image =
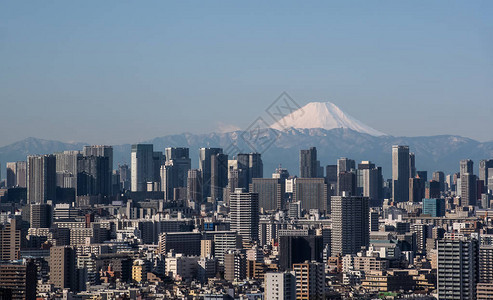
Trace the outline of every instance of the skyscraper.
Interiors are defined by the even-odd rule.
[[[300,150],[300,177],[303,178],[316,178],[318,177],[318,173],[319,165],[317,161],[317,152],[316,147],[311,147],[310,149],[306,150]]]
[[[407,202],[409,199],[409,192],[410,164],[409,147],[405,146],[393,145],[392,148],[392,200],[395,202]]]
[[[83,148],[82,155],[85,156],[108,157],[109,166],[109,170],[110,174],[113,169],[113,148],[112,146],[102,145],[94,145],[90,146],[84,146]]]
[[[460,161],[460,175],[467,173],[473,174],[473,161],[469,159],[465,159]]]
[[[493,174],[490,174],[488,170],[493,168],[493,159],[489,159],[487,160],[481,160],[479,164],[479,180],[483,180],[484,184],[487,185],[488,183],[488,178],[492,176],[493,176]]]
[[[355,169],[356,165],[355,166],[355,161],[351,159],[343,157],[342,157],[337,160],[337,174],[338,174],[342,172],[349,172]]]
[[[160,170],[161,184],[161,189],[164,193],[164,199],[167,200],[173,200],[173,189],[178,186],[176,182],[177,178],[174,173],[175,173],[174,167],[172,163],[173,162],[166,162],[165,165],[162,165]]]
[[[210,189],[211,193],[210,197],[211,197],[213,201],[223,201],[223,189],[227,186],[228,182],[228,154],[219,153],[211,156],[211,174]]]
[[[78,158],[77,163],[77,196],[87,195],[96,196],[94,195],[108,196],[110,195],[111,185],[111,176],[108,176],[110,168],[108,157],[100,156],[83,156]]]
[[[383,182],[382,169],[379,167],[375,167],[375,165],[369,161],[363,161],[358,165],[357,176],[357,187],[358,187],[356,195],[361,195],[367,197],[369,197],[371,206],[381,206],[383,199]]]
[[[56,200],[56,157],[53,155],[43,155],[39,156],[28,156],[27,167],[27,195],[28,203],[44,203],[48,200]]]
[[[77,165],[78,159],[83,155],[78,151],[64,151],[55,153],[56,159],[57,186],[64,188],[76,188],[77,184]]]
[[[126,164],[121,164],[123,165],[118,165],[118,167],[120,178],[120,184],[122,189],[125,190],[130,190],[131,186],[131,174],[129,166]]]
[[[409,153],[409,176],[410,178],[414,178],[416,175],[415,158],[415,154],[413,153]]]
[[[133,144],[131,152],[131,191],[147,191],[147,182],[160,182],[160,166],[162,165],[164,158],[163,152],[153,152],[153,144]]]
[[[107,177],[102,182],[107,182],[109,187],[107,191],[108,195],[113,192],[111,188],[113,164],[113,147],[105,145],[94,145],[90,146],[84,146],[82,153],[85,157],[91,156],[98,157],[106,157],[108,161],[108,167],[107,171],[104,176]]]
[[[338,174],[338,195],[343,195],[341,194],[346,193],[348,195],[352,195],[356,196],[357,180],[355,172],[343,171]]]
[[[211,196],[211,171],[212,173],[211,156],[223,153],[222,148],[199,148],[199,169],[202,173],[203,191],[203,198],[205,199]],[[223,167],[227,170],[227,165]]]
[[[332,255],[342,254],[343,256],[347,254],[355,254],[360,251],[362,246],[368,246],[369,242],[369,200],[367,197],[351,196],[333,196],[331,200],[332,234],[331,245]]]
[[[461,200],[463,205],[468,205],[475,206],[477,201],[477,182],[476,177],[474,174],[470,173],[462,173],[460,179],[460,192]]]
[[[231,217],[230,230],[238,232],[242,236],[243,240],[247,240],[254,241],[258,240],[259,212],[258,194],[245,192],[241,189],[236,189],[235,192],[230,195],[230,219]]]
[[[330,208],[328,196],[328,190],[327,185],[324,178],[295,178],[293,186],[293,202],[301,202],[301,208],[307,211],[311,209],[317,209],[322,212],[329,212]]]
[[[250,192],[258,194],[259,200],[259,207],[265,211],[273,211],[282,209],[284,207],[285,187],[285,180],[278,179],[274,178],[254,178],[250,186]]]
[[[454,300],[476,299],[476,285],[479,281],[479,243],[477,239],[460,236],[447,236],[443,239],[438,240],[437,245],[438,252],[437,255],[438,260],[437,283],[438,295],[439,299]]]
[[[228,164],[229,167],[234,169],[238,171],[238,187],[245,188],[248,192],[248,190],[253,178],[263,178],[263,164],[260,153],[239,153],[236,159],[236,163]]]
[[[188,171],[187,182],[187,199],[196,203],[201,203],[203,199],[202,190],[202,173],[200,170],[196,169],[192,169]]]
[[[6,173],[6,186],[9,187],[26,187],[27,183],[26,184],[27,174],[27,165],[26,161],[18,161],[16,162],[7,162],[6,165],[7,172]]]
[[[191,168],[191,160],[189,156],[189,148],[183,148],[169,147],[165,149],[165,155],[166,163],[173,166],[173,180],[175,184],[175,187],[185,187],[187,184],[187,180],[188,172]]]
[[[443,192],[445,191],[445,176],[443,172],[441,171],[434,171],[432,175],[432,180],[439,182],[440,187],[440,191]]]

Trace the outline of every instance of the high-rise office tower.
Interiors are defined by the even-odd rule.
[[[422,179],[418,177],[413,177],[415,178],[409,178],[409,201],[412,202],[416,203],[421,202],[424,197],[425,193],[424,194],[423,188]]]
[[[280,179],[280,180],[284,181],[290,177],[289,173],[287,169],[283,168],[279,165],[279,166],[272,175],[272,178]]]
[[[445,191],[445,176],[443,172],[441,171],[434,171],[432,175],[432,180],[439,182],[440,187],[440,191],[443,192]]]
[[[284,208],[285,188],[285,180],[278,179],[274,178],[253,178],[249,188],[250,192],[258,194],[259,202],[259,207],[265,211],[272,211],[279,210]]]
[[[164,199],[167,200],[173,200],[173,191],[175,187],[178,187],[176,182],[177,178],[175,175],[175,168],[172,162],[166,162],[165,165],[162,165],[160,170],[161,184],[161,189],[164,193]]]
[[[493,159],[490,159],[486,160],[481,160],[479,164],[479,180],[482,180],[486,186],[488,183],[488,178],[493,176],[493,174],[491,174],[489,173],[489,169],[493,169]]]
[[[9,223],[5,224],[3,229],[0,230],[0,260],[5,261],[16,260],[20,259],[21,237],[21,232],[19,224],[16,219],[11,219]]]
[[[300,177],[303,178],[316,178],[318,177],[319,169],[319,164],[317,160],[317,152],[316,147],[311,147],[310,149],[306,150],[300,150]]]
[[[340,178],[340,174],[344,172],[355,172],[356,165],[354,160],[348,158],[342,157],[337,160],[337,180],[336,191],[336,195],[341,195],[341,191],[339,190],[340,182],[339,183]]]
[[[479,281],[479,243],[477,239],[473,238],[447,236],[437,241],[437,260],[438,258],[437,283],[438,295],[439,299],[454,300],[459,300],[476,299],[476,285]]]
[[[409,176],[410,178],[414,178],[416,175],[415,158],[415,154],[413,153],[409,153]]]
[[[462,173],[460,179],[460,193],[462,205],[468,205],[475,206],[477,201],[477,182],[476,177],[474,174],[470,173]]]
[[[64,246],[54,246],[50,248],[50,280],[54,287],[63,289],[67,288],[73,291],[77,291],[76,252],[72,247]]]
[[[223,152],[222,148],[199,148],[199,169],[202,173],[203,191],[203,196],[204,200],[211,195],[211,176],[212,168],[211,161],[212,161],[211,157],[218,154],[222,154]],[[227,170],[227,165],[223,167]]]
[[[367,197],[351,196],[333,196],[331,200],[332,234],[331,245],[332,255],[342,254],[343,256],[347,254],[355,254],[360,251],[362,246],[368,246],[369,242],[369,200]]]
[[[223,201],[223,189],[227,186],[228,182],[228,155],[226,154],[219,153],[211,156],[211,181],[210,188],[211,194],[210,196],[213,201]]]
[[[53,155],[43,155],[39,156],[28,156],[27,167],[27,195],[28,203],[44,203],[48,200],[56,200],[56,157]]]
[[[133,144],[131,152],[131,191],[147,191],[147,182],[160,182],[160,167],[164,162],[164,155],[160,152],[153,152],[153,144]]]
[[[424,199],[425,198],[440,198],[441,194],[440,193],[440,186],[439,182],[432,180],[425,183]]]
[[[92,156],[103,157],[107,157],[109,162],[109,165],[110,173],[113,169],[113,148],[112,146],[102,145],[93,145],[91,146],[84,146],[83,150],[82,152],[83,156]]]
[[[469,159],[465,159],[460,161],[460,176],[461,176],[466,173],[474,174],[473,173],[473,161]]]
[[[377,206],[381,206],[383,199],[383,182],[382,169],[379,167],[375,167],[375,165],[369,161],[363,161],[358,165],[357,176],[357,187],[358,187],[356,195],[361,195],[370,198],[370,205],[373,207]]]
[[[76,188],[77,184],[77,165],[78,159],[83,155],[78,151],[64,151],[56,153],[55,152],[56,160],[57,186],[64,188]]]
[[[250,184],[253,178],[263,178],[263,164],[260,153],[238,153],[236,160],[236,165],[229,165],[238,170],[240,176],[239,179],[239,187],[244,188],[248,190]]]
[[[260,153],[249,153],[249,157],[248,178],[248,184],[250,184],[251,183],[253,178],[263,178],[263,162]]]
[[[188,171],[187,180],[187,199],[196,203],[201,203],[203,199],[202,188],[202,173],[200,170],[196,169],[192,169]]]
[[[165,155],[166,163],[173,165],[173,174],[174,180],[176,187],[185,187],[187,184],[187,178],[188,172],[191,168],[191,160],[189,156],[189,148],[167,147],[169,148],[165,148]]]
[[[111,188],[111,176],[108,176],[110,168],[108,157],[100,156],[83,156],[78,158],[77,163],[77,196],[88,195],[93,195],[109,196]]]
[[[230,195],[230,219],[231,217],[230,229],[239,233],[244,240],[249,240],[254,241],[258,240],[259,211],[258,194],[245,192],[241,189],[238,189]]]
[[[108,191],[108,195],[113,194],[111,181],[112,183],[113,160],[113,148],[112,146],[102,145],[94,145],[90,146],[84,146],[83,150],[82,152],[83,156],[90,157],[88,156],[102,157],[106,157],[108,161],[108,169],[106,173],[105,174],[106,178],[103,181],[108,183],[109,187]]]
[[[337,174],[341,173],[342,172],[349,172],[355,169],[356,167],[355,160],[350,159],[348,158],[342,157],[337,160]]]
[[[266,272],[265,275],[265,300],[296,300],[296,278],[294,272]]]
[[[393,145],[392,148],[392,200],[395,202],[407,202],[409,199],[409,192],[410,164],[409,147],[405,146]]]
[[[130,190],[131,188],[131,174],[129,166],[126,164],[121,164],[123,165],[118,165],[118,167],[120,178],[120,185],[123,190]]]
[[[341,194],[345,193],[349,195],[356,195],[357,181],[356,174],[353,172],[343,171],[338,174],[338,195],[343,195]]]
[[[27,179],[27,162],[25,161],[18,161],[16,162],[7,162],[6,165],[7,172],[6,173],[6,186],[9,187],[26,187],[27,185],[26,181]]]
[[[14,187],[17,185],[16,180],[16,170],[17,172],[16,162],[7,162],[6,165],[6,186],[9,187]]]
[[[318,209],[319,211],[328,213],[330,210],[327,185],[324,178],[295,178],[293,186],[293,202],[301,202],[301,208],[307,211],[311,209]]]
[[[328,184],[336,184],[337,182],[337,176],[338,174],[337,169],[337,165],[327,165],[326,168],[326,180]]]
[[[313,299],[320,300],[325,299],[325,267],[323,263],[309,262],[305,262],[307,263],[293,264],[293,269],[296,275],[296,299]]]

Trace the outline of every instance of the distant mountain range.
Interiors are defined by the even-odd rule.
[[[299,150],[315,146],[318,151],[318,158],[322,165],[335,164],[339,156],[355,159],[358,163],[363,160],[369,160],[382,167],[385,178],[391,177],[391,146],[397,144],[410,146],[410,151],[416,153],[416,166],[418,170],[423,170],[431,172],[439,170],[449,173],[457,172],[459,168],[459,160],[468,158],[476,162],[475,169],[477,174],[479,159],[493,158],[493,142],[479,142],[472,139],[451,135],[412,137],[395,137],[387,135],[366,125],[347,114],[330,102],[312,102],[285,116],[268,128],[261,128],[261,132],[258,136],[249,131],[237,131],[222,133],[198,134],[185,133],[158,137],[145,142],[154,144],[155,151],[164,151],[164,147],[189,147],[193,167],[198,168],[198,149],[202,147],[222,147],[230,157],[238,153],[253,152],[261,152],[264,164],[264,176],[268,177],[280,164],[294,175],[299,173]],[[87,143],[65,143],[57,141],[44,140],[31,137],[0,148],[0,160],[2,168],[2,177],[5,177],[5,162],[21,160],[25,160],[27,155],[44,154],[67,150],[80,150]],[[131,144],[114,145],[114,165],[130,163]]]
[[[319,128],[315,129],[299,129],[292,128],[282,131],[271,129],[263,138],[274,142],[262,154],[264,165],[264,176],[269,177],[279,164],[288,169],[291,174],[299,174],[299,150],[313,146],[317,147],[319,159],[322,165],[335,164],[337,159],[342,156],[354,159],[358,162],[362,160],[370,160],[383,168],[385,178],[391,176],[391,146],[397,144],[410,146],[410,150],[416,154],[416,163],[417,169],[432,172],[436,170],[441,170],[447,173],[457,172],[459,168],[459,160],[467,158],[474,160],[476,173],[479,160],[493,157],[493,142],[482,143],[468,138],[450,135],[415,137],[374,136],[349,129],[339,128],[327,130]],[[242,137],[243,131],[237,131],[226,133],[194,134],[188,133],[158,137],[146,142],[154,144],[155,151],[163,151],[165,147],[189,147],[194,168],[198,166],[198,148],[203,147],[222,147],[230,154],[236,154],[236,151],[251,152],[261,148],[261,142],[247,143]],[[86,143],[67,143],[30,138],[0,148],[0,161],[2,165],[2,178],[5,174],[5,162],[21,160],[25,160],[27,155],[34,154],[44,154],[67,150],[80,150]],[[130,163],[130,144],[114,145],[114,164]]]

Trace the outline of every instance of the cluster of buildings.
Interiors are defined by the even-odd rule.
[[[0,299],[354,299],[493,299],[493,222],[489,214],[493,209],[493,160],[480,160],[478,176],[471,160],[460,160],[458,173],[448,174],[416,170],[416,156],[405,146],[392,146],[392,178],[384,179],[382,168],[369,161],[358,163],[349,158],[340,158],[334,165],[321,165],[314,147],[300,151],[299,178],[280,167],[265,178],[261,153],[225,154],[221,148],[199,148],[198,168],[193,170],[188,148],[168,148],[155,152],[152,144],[132,144],[130,165],[113,166],[113,148],[109,146],[85,146],[82,150],[27,157],[26,161],[8,162],[6,176],[0,188]]]

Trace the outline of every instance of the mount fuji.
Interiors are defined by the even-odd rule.
[[[361,133],[365,133],[374,136],[384,136],[385,134],[364,124],[358,120],[347,114],[334,104],[330,102],[310,102],[301,108],[289,114],[282,118],[277,122],[271,125],[271,128],[278,130],[282,130],[287,128],[308,129],[320,128],[322,129],[329,130],[339,128],[350,129]]]

